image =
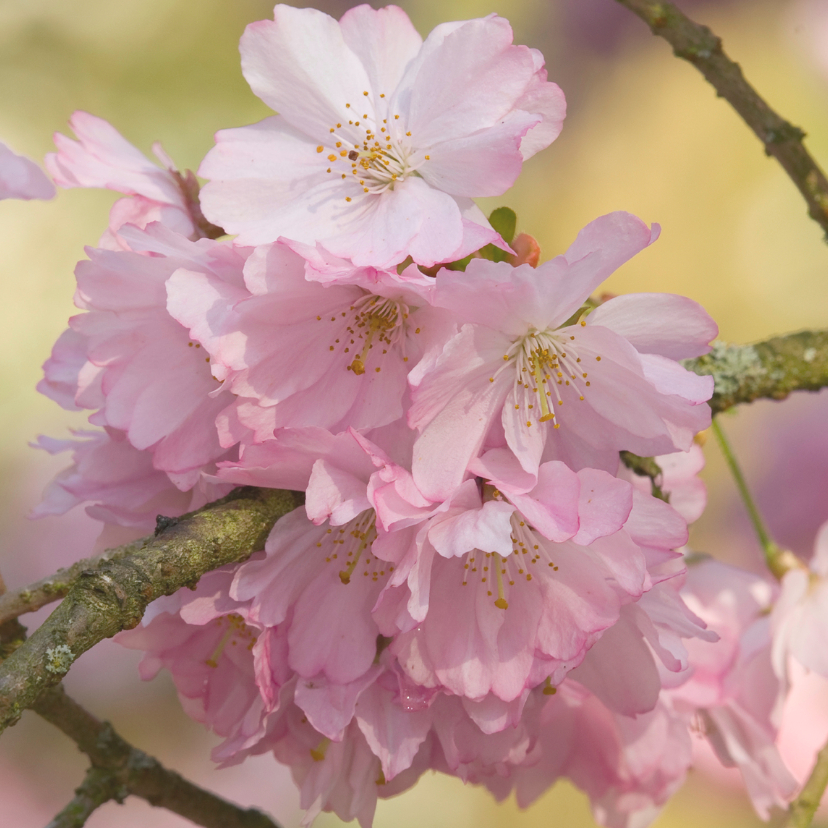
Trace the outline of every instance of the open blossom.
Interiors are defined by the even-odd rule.
[[[437,354],[455,327],[445,311],[430,306],[435,284],[413,265],[402,274],[342,264],[335,277],[314,269],[308,261],[282,242],[257,248],[244,265],[245,296],[229,296],[223,278],[205,271],[178,271],[169,282],[169,311],[203,343],[217,370],[222,369],[226,386],[239,398],[232,413],[226,412],[222,419],[252,430],[257,440],[268,439],[276,428],[319,426],[336,432],[347,428],[366,429],[385,425],[401,418],[408,373],[422,358]],[[234,425],[225,429],[229,443],[236,442]]]
[[[194,591],[185,589],[153,602],[138,627],[119,634],[116,639],[123,646],[144,651],[145,655],[139,667],[141,679],[152,679],[162,667],[170,671],[183,706],[188,715],[215,731],[237,750],[255,745],[265,734],[265,715],[271,707],[256,684],[256,661],[263,647],[259,629],[246,623],[245,607],[229,597],[228,588],[234,573],[230,566],[203,575]],[[222,754],[221,745],[215,754]]]
[[[187,238],[196,232],[192,205],[188,200],[182,187],[185,180],[177,175],[175,165],[157,142],[152,148],[162,167],[152,162],[105,120],[83,111],[76,111],[68,122],[79,140],[75,141],[59,133],[53,137],[59,152],[46,155],[46,165],[56,182],[63,188],[84,187],[110,189],[133,197],[118,200],[111,208],[109,230],[102,238],[100,246],[117,250],[128,246],[117,232],[124,224],[132,224],[142,228],[157,221]]]
[[[687,666],[659,643],[660,607],[652,619],[642,603],[643,629],[637,615],[625,616],[622,607],[641,600],[654,584],[647,565],[652,561],[657,571],[664,556],[677,557],[669,550],[684,543],[687,527],[676,513],[660,501],[655,511],[644,502],[638,515],[630,487],[602,471],[584,470],[576,475],[556,460],[541,466],[537,487],[520,496],[496,481],[497,493],[482,499],[475,481],[467,481],[443,511],[431,518],[416,538],[416,557],[395,558],[394,584],[407,572],[409,622],[398,610],[397,622],[402,630],[390,647],[414,682],[478,700],[489,693],[509,703],[525,690],[543,683],[556,685],[608,636],[606,647],[588,672],[598,684],[605,683],[605,666],[613,675],[610,694],[616,694],[618,708],[626,712],[651,709],[662,683],[645,638],[649,639],[671,671]],[[672,638],[698,634],[700,626],[685,632],[682,618]],[[619,656],[628,664],[629,681],[618,668]],[[386,546],[377,551],[386,558]]]
[[[37,165],[27,157],[16,154],[7,146],[0,141],[0,200],[9,198],[29,200],[34,199],[51,199],[55,194],[55,187],[49,179]]]
[[[361,265],[392,266],[409,257],[423,265],[458,259],[491,242],[504,244],[471,199],[502,194],[514,183],[524,160],[550,144],[560,131],[566,108],[561,89],[546,80],[543,57],[535,50],[513,44],[509,22],[496,16],[438,26],[423,43],[405,13],[394,5],[376,11],[365,4],[350,10],[338,22],[319,11],[279,5],[274,8],[274,20],[250,24],[241,39],[242,69],[254,92],[280,115],[248,127],[220,131],[199,172],[210,181],[203,190],[204,214],[247,244],[269,243],[282,236],[310,244],[320,242],[331,252]]]
[[[528,807],[559,778],[568,778],[588,795],[597,821],[608,828],[642,828],[652,821],[669,798],[682,785],[691,761],[690,738],[682,716],[675,711],[668,698],[661,697],[652,711],[634,717],[621,715],[606,707],[600,700],[576,683],[566,681],[554,696],[538,696],[530,727],[537,735],[537,744],[529,760],[512,770],[506,789],[487,784],[500,799],[513,787],[519,806]]]
[[[249,250],[204,239],[193,243],[156,223],[144,231],[133,227],[123,230],[133,250],[88,249],[90,259],[79,263],[76,272],[78,283],[76,305],[87,312],[70,319],[70,332],[60,338],[46,366],[45,391],[63,404],[94,409],[90,422],[122,431],[135,448],[152,450],[155,468],[184,477],[176,482],[187,489],[198,479],[199,469],[226,454],[219,441],[214,419],[233,399],[211,372],[210,360],[199,343],[167,311],[167,281],[179,269],[210,273],[243,296],[242,267]]]
[[[473,259],[465,273],[438,272],[435,304],[451,310],[463,328],[448,342],[438,360],[412,372],[413,402],[408,422],[422,432],[415,446],[413,473],[423,493],[435,500],[444,497],[461,482],[468,466],[486,440],[508,444],[527,472],[535,473],[542,460],[560,459],[575,469],[591,467],[617,471],[619,450],[625,449],[646,456],[690,449],[694,435],[711,423],[707,401],[714,390],[712,377],[700,377],[682,368],[675,360],[705,353],[718,328],[693,300],[667,294],[636,294],[618,297],[570,323],[592,291],[619,266],[650,243],[655,235],[636,217],[618,212],[599,218],[582,230],[566,254],[535,268]]]

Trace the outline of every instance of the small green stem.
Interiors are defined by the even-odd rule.
[[[798,797],[791,804],[789,810],[789,819],[785,824],[785,828],[809,828],[815,815],[828,784],[828,744],[819,752],[815,765],[809,778]]]
[[[712,422],[712,429],[737,486],[763,550],[767,566],[776,578],[780,578],[789,568],[784,559],[784,553],[780,548],[771,538],[750,492],[743,474],[730,445],[716,417]]]

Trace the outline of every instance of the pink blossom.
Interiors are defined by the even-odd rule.
[[[670,693],[679,706],[693,713],[700,733],[706,737],[723,765],[739,768],[756,811],[766,820],[772,806],[785,807],[798,786],[782,760],[775,745],[785,688],[772,670],[770,620],[767,613],[775,593],[773,585],[760,577],[710,559],[690,565],[683,595],[691,609],[704,619],[722,638],[715,646],[700,642],[689,642],[690,662],[693,672],[688,682]]]
[[[520,496],[497,484],[497,492],[482,498],[475,482],[468,480],[443,508],[429,519],[404,557],[394,557],[393,585],[405,581],[410,593],[405,612],[398,610],[396,622],[400,630],[390,648],[414,683],[479,700],[490,693],[508,703],[518,698],[524,690],[547,681],[557,685],[568,672],[579,665],[604,634],[616,641],[606,647],[614,691],[624,692],[624,683],[613,666],[618,658],[630,665],[629,682],[649,693],[644,677],[654,683],[655,693],[642,708],[650,709],[662,684],[645,640],[659,644],[655,621],[631,616],[626,622],[634,629],[627,645],[619,626],[623,605],[639,601],[652,586],[647,560],[657,548],[662,556],[686,539],[686,525],[668,505],[658,502],[661,511],[647,536],[639,529],[642,519],[628,517],[635,509],[629,486],[601,471],[583,470],[576,475],[558,461],[540,466],[538,486]],[[392,547],[374,547],[380,557],[388,557]],[[668,669],[681,670],[682,661],[672,658]],[[697,634],[676,628],[673,635]],[[560,492],[575,491],[574,501]],[[661,564],[661,556],[655,556],[656,571]]]
[[[415,447],[413,473],[418,485],[428,498],[441,499],[457,486],[487,437],[495,444],[505,441],[527,472],[535,473],[542,460],[560,459],[576,469],[590,466],[616,472],[619,450],[626,449],[645,456],[689,449],[695,434],[710,424],[710,409],[704,403],[713,391],[712,377],[700,377],[682,368],[675,360],[707,352],[717,326],[694,301],[666,294],[644,294],[616,297],[568,325],[600,282],[654,239],[656,234],[628,213],[613,213],[588,224],[565,254],[536,268],[473,259],[465,273],[438,272],[435,303],[452,311],[463,327],[447,344],[435,364],[427,363],[408,377],[414,388],[409,424],[422,432]]]
[[[782,578],[782,589],[772,613],[774,669],[779,677],[787,681],[787,660],[790,655],[803,666],[824,677],[828,677],[828,588],[828,523],[824,523],[817,533],[814,550],[808,569],[803,566],[790,569]]]
[[[43,500],[31,513],[32,517],[62,514],[85,501],[91,504],[85,509],[90,516],[105,523],[133,527],[142,532],[149,532],[155,528],[157,515],[176,516],[198,508],[227,494],[233,485],[199,476],[187,492],[180,491],[167,474],[154,468],[152,452],[135,449],[122,433],[110,428],[106,431],[80,431],[75,433],[75,439],[61,440],[40,436],[37,446],[53,454],[72,450],[73,464],[57,476],[46,489]]]
[[[255,681],[255,656],[260,630],[245,623],[245,608],[228,597],[228,587],[233,575],[232,568],[222,568],[203,576],[194,592],[182,590],[172,596],[160,599],[152,604],[139,627],[119,634],[116,640],[124,646],[146,652],[138,670],[143,680],[150,680],[163,667],[170,671],[183,707],[189,716],[204,724],[229,742],[250,747],[264,737],[266,706]]]
[[[0,141],[0,200],[10,198],[27,200],[36,199],[52,199],[55,194],[55,187],[49,179],[35,163],[25,156],[18,155]]]
[[[134,251],[88,250],[90,260],[78,263],[76,304],[87,312],[69,320],[74,335],[62,337],[47,367],[46,383],[64,400],[72,372],[78,370],[74,404],[84,408],[98,408],[89,421],[123,431],[134,448],[152,450],[154,467],[173,474],[197,473],[199,468],[222,457],[226,450],[220,445],[214,419],[233,399],[211,372],[210,359],[197,341],[167,313],[167,282],[176,271],[207,272],[224,283],[226,291],[243,294],[241,269],[250,250],[207,240],[191,242],[156,224],[143,231],[133,227],[123,231]]]
[[[143,228],[152,222],[159,222],[187,238],[197,232],[191,204],[186,197],[182,185],[186,182],[177,172],[174,164],[157,142],[152,148],[162,167],[151,161],[105,120],[83,111],[76,111],[68,121],[79,140],[75,141],[59,133],[55,133],[54,140],[59,152],[46,155],[46,166],[58,185],[65,188],[82,187],[107,188],[133,197],[117,201],[111,209],[109,229],[99,245],[108,249],[119,249],[127,247],[118,232],[123,225],[130,224]]]
[[[222,277],[202,270],[195,272],[179,271],[170,281],[170,313],[204,343],[216,367],[222,367],[227,387],[239,397],[233,412],[223,415],[252,430],[257,441],[271,437],[275,428],[319,426],[337,432],[349,427],[360,429],[380,427],[402,417],[408,371],[423,358],[435,357],[454,328],[446,312],[430,307],[433,283],[413,266],[398,276],[396,272],[356,269],[348,263],[333,281],[316,269],[306,276],[307,261],[283,243],[258,248],[245,263],[244,278],[247,293],[239,298],[229,297]],[[235,442],[237,426],[225,427],[226,442]]]
[[[458,259],[491,242],[504,244],[470,198],[502,194],[514,183],[524,160],[550,144],[560,131],[565,112],[563,93],[546,79],[543,57],[535,50],[513,44],[509,22],[496,16],[438,26],[423,43],[402,9],[392,6],[377,10],[364,5],[349,10],[338,22],[319,11],[279,5],[274,8],[274,20],[249,24],[241,40],[242,70],[256,95],[280,114],[248,127],[220,131],[199,172],[211,181],[203,190],[204,213],[247,244],[269,243],[283,236],[308,244],[320,242],[335,255],[351,259],[358,265],[392,266],[409,257],[423,265]]]

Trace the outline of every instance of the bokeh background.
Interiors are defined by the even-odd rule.
[[[585,223],[611,210],[626,209],[663,226],[661,240],[620,270],[606,286],[615,292],[659,290],[684,294],[702,303],[719,322],[722,339],[742,343],[793,330],[828,325],[828,249],[796,190],[726,103],[721,101],[693,68],[673,58],[667,45],[611,0],[426,0],[400,0],[423,35],[440,22],[497,12],[511,19],[517,41],[543,50],[550,75],[568,95],[569,113],[561,138],[527,165],[517,185],[502,198],[485,200],[484,210],[505,203],[518,211],[519,228],[539,238],[545,259],[562,252]],[[108,119],[143,151],[158,139],[182,168],[197,168],[217,129],[251,123],[269,114],[244,83],[238,64],[237,40],[248,22],[270,16],[271,3],[260,0],[0,0],[0,139],[32,157],[41,158],[74,109],[85,109]],[[82,512],[35,523],[25,518],[51,476],[66,463],[27,447],[41,433],[59,436],[84,423],[35,393],[41,365],[72,311],[73,267],[104,230],[114,193],[72,190],[47,203],[0,202],[0,570],[10,586],[19,586],[91,552],[98,529]],[[264,807],[289,828],[299,825],[298,799],[286,770],[267,757],[217,772],[207,758],[214,739],[181,714],[170,682],[163,677],[143,686],[136,677],[135,654],[107,641],[76,663],[66,682],[79,700],[165,764],[239,802]],[[685,0],[678,4],[723,37],[726,48],[767,101],[808,132],[807,146],[824,167],[828,166],[828,0]],[[817,527],[828,518],[828,396],[824,393],[746,407],[724,421],[777,539],[807,557]],[[444,776],[426,776],[413,791],[379,805],[376,827],[593,826],[585,797],[560,784],[525,812]],[[42,826],[69,800],[87,765],[72,743],[30,713],[0,743],[0,823],[11,828]],[[705,758],[656,823],[657,828],[761,826],[733,778]],[[706,448],[710,506],[691,534],[694,548],[754,569],[760,566],[759,551],[713,441]],[[783,752],[800,779],[828,734],[828,682],[802,676],[783,731]],[[103,807],[88,821],[89,828],[182,827],[186,821],[132,800]],[[325,0],[315,4],[337,17],[354,3]],[[340,824],[327,814],[316,823],[322,828]]]

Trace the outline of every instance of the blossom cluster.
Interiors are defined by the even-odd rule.
[[[120,635],[121,644],[144,651],[143,678],[169,669],[186,712],[224,738],[213,758],[227,765],[267,751],[292,768],[309,822],[323,809],[370,826],[377,800],[409,788],[426,769],[436,769],[529,804],[563,776],[587,791],[598,819],[608,826],[643,826],[680,785],[691,763],[691,732],[704,734],[725,764],[739,766],[758,812],[786,803],[796,788],[774,745],[789,653],[827,675],[821,620],[828,539],[823,531],[813,574],[791,571],[782,586],[713,561],[686,562],[687,525],[705,508],[697,434],[709,426],[713,380],[687,371],[679,361],[706,353],[718,328],[702,308],[687,297],[651,293],[592,299],[603,280],[658,238],[659,228],[620,211],[587,224],[564,253],[540,265],[537,243],[483,214],[472,198],[504,194],[531,156],[550,145],[562,128],[566,103],[536,50],[513,44],[509,23],[497,16],[440,25],[423,41],[399,8],[353,8],[338,21],[316,10],[277,5],[272,19],[250,24],[241,40],[242,70],[253,91],[278,114],[252,126],[223,130],[202,163],[203,189],[156,145],[154,164],[102,119],[78,111],[70,122],[78,140],[59,135],[46,167],[61,187],[104,187],[120,192],[105,234],[76,269],[78,313],[53,349],[38,389],[69,410],[89,410],[93,430],[39,444],[49,452],[72,451],[74,463],[51,484],[36,515],[59,514],[80,503],[110,531],[145,533],[163,515],[181,515],[246,484],[303,492],[305,504],[276,522],[264,548],[246,562],[209,573],[195,588],[154,602],[139,628]],[[672,506],[619,462],[622,451],[658,458]]]

